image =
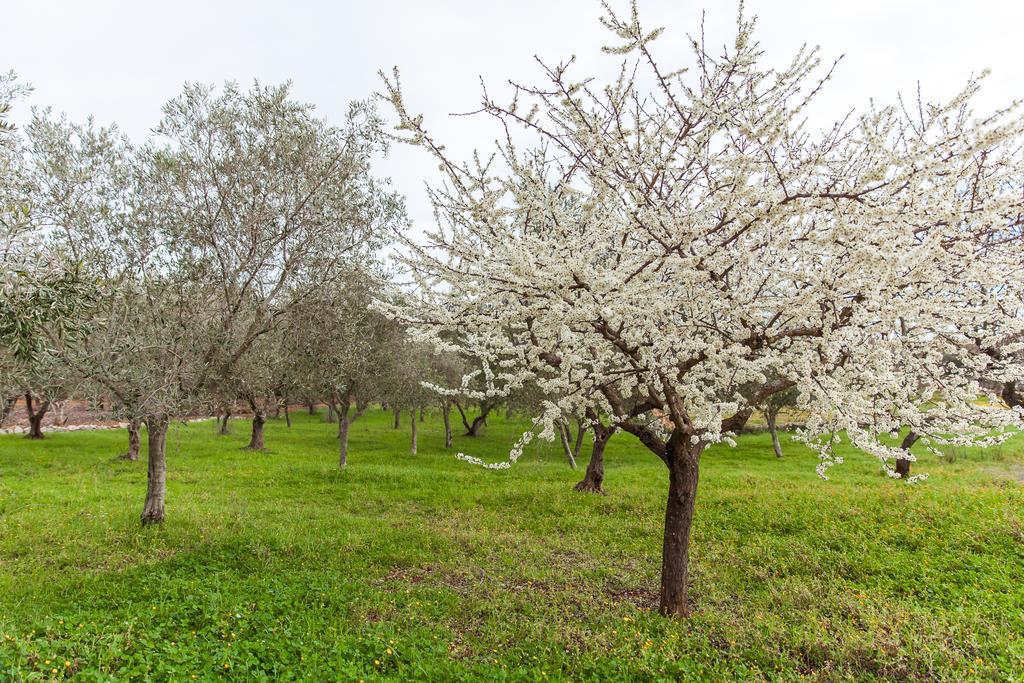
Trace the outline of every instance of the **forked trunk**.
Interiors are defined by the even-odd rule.
[[[140,430],[141,425],[139,419],[133,418],[129,422],[127,428],[129,444],[128,451],[121,456],[122,459],[130,461],[137,461],[139,457],[141,441]]]
[[[250,441],[246,448],[253,451],[261,451],[265,450],[264,435],[264,426],[266,422],[266,417],[265,412],[261,410],[254,411],[252,422],[252,429]]]
[[[33,404],[33,397],[30,392],[26,392],[25,397],[27,411],[29,423],[29,429],[24,438],[33,439],[43,439],[42,422],[50,406],[50,401],[39,401],[35,407]]]
[[[911,468],[911,460],[900,458],[895,461],[895,471],[899,477],[905,479],[910,476]],[[911,430],[902,441],[900,448],[908,453],[919,438],[918,434]]]
[[[486,421],[490,411],[490,408],[485,406],[482,410],[481,414],[475,418],[474,418],[467,431],[466,435],[472,437],[478,436],[482,427],[486,425]]]
[[[41,428],[42,420],[45,414],[41,412],[37,414],[29,417],[29,429],[26,434],[26,438],[31,439],[43,439],[44,435]]]
[[[666,458],[669,470],[669,488],[665,517],[660,602],[659,610],[663,615],[686,617],[690,612],[688,595],[689,571],[689,548],[693,515],[698,483],[699,462],[704,443],[690,444],[687,435],[674,435],[669,440],[666,450]]]
[[[444,434],[445,448],[451,448],[452,444],[452,433],[450,417],[451,410],[451,406],[449,403],[445,402],[442,407],[442,411],[444,427]]]
[[[394,407],[393,411],[393,429],[400,429],[400,409]]]
[[[220,435],[227,435],[230,433],[229,426],[229,420],[231,416],[231,409],[225,409],[222,416],[220,421],[220,425],[218,433]]]
[[[415,409],[410,411],[411,435],[411,454],[416,456],[418,443],[417,442],[417,423]]]
[[[147,493],[141,520],[143,525],[156,524],[160,523],[164,520],[165,514],[166,479],[166,438],[169,421],[166,416],[146,418],[148,445]]]
[[[575,491],[604,494],[603,488],[604,468],[604,453],[606,445],[614,430],[599,425],[594,428],[594,441],[591,454],[584,477],[575,487]]]
[[[783,454],[777,428],[777,421],[778,411],[770,408],[765,415],[771,437],[774,452],[777,458],[783,457]]]

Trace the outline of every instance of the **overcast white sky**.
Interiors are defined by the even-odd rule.
[[[490,129],[447,114],[476,108],[481,75],[494,88],[509,78],[538,82],[533,55],[554,61],[576,53],[583,68],[597,74],[613,73],[618,59],[598,53],[607,36],[596,20],[601,11],[597,0],[397,0],[373,2],[314,0],[178,1],[114,0],[4,0],[0,70],[13,69],[36,88],[29,103],[51,106],[77,119],[93,113],[101,123],[115,122],[134,139],[142,140],[159,118],[161,104],[177,93],[184,82],[262,81],[270,83],[292,79],[296,97],[316,105],[321,115],[340,122],[349,100],[369,97],[379,86],[376,70],[401,67],[409,108],[422,112],[438,137],[457,153],[488,145],[494,134]],[[748,11],[759,15],[759,37],[771,63],[782,63],[803,43],[822,46],[824,57],[846,56],[815,114],[824,120],[868,101],[893,102],[898,91],[912,92],[920,80],[926,98],[935,99],[956,93],[970,74],[992,68],[981,103],[990,108],[1024,97],[1024,57],[1020,45],[1024,0],[747,0]],[[733,0],[640,0],[641,20],[650,27],[667,26],[656,51],[672,65],[687,57],[684,34],[697,31],[704,10],[709,43],[719,45],[729,39],[737,6]],[[408,200],[411,215],[421,231],[431,216],[422,183],[436,176],[435,166],[418,150],[401,147],[379,165],[379,174],[389,176]],[[26,107],[13,118],[24,121]],[[626,1],[612,2],[626,11]]]

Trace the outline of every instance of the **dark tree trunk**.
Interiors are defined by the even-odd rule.
[[[253,415],[252,422],[252,429],[250,441],[246,448],[253,451],[261,451],[265,450],[264,433],[264,426],[266,422],[266,417],[264,411],[260,410],[256,410]]]
[[[140,421],[133,417],[129,422],[127,428],[129,444],[128,451],[121,456],[121,458],[130,461],[137,461],[139,457],[141,441],[140,430]]]
[[[148,441],[147,493],[141,520],[143,525],[156,524],[160,523],[164,520],[165,514],[166,479],[166,438],[169,421],[166,416],[146,418]]]
[[[220,435],[227,435],[230,433],[229,424],[229,420],[231,416],[231,409],[225,408],[222,416],[220,421],[220,425],[218,433]]]
[[[346,399],[338,409],[339,423],[338,429],[339,449],[339,469],[345,469],[347,465],[348,446],[349,438],[349,427],[350,423],[349,416],[349,406]]]
[[[308,405],[307,403],[308,413],[311,417],[312,416],[316,414],[316,408],[314,404],[313,403],[309,403]]]
[[[27,411],[29,423],[29,429],[24,438],[33,439],[43,439],[44,435],[41,428],[43,419],[50,406],[50,401],[39,401],[35,407],[33,405],[33,398],[31,392],[26,392],[25,397]]]
[[[585,435],[587,430],[580,419],[576,419],[576,424],[577,430],[575,442],[573,448],[573,453],[574,459],[578,459],[580,454]]]
[[[689,444],[689,436],[674,433],[666,447],[666,459],[669,470],[669,488],[665,517],[660,602],[659,610],[663,615],[686,617],[690,611],[688,596],[689,570],[689,546],[698,482],[700,456],[704,447],[703,443]]]
[[[400,429],[400,417],[401,411],[397,408],[393,408],[392,413],[393,411],[393,429]]]
[[[336,419],[336,414],[335,409],[332,403],[328,403],[328,409],[326,414],[324,420],[329,423],[334,423]]]
[[[777,428],[777,423],[778,409],[769,407],[765,414],[766,419],[770,433],[774,452],[777,458],[782,458],[783,454]]]
[[[910,476],[911,466],[911,461],[906,459],[898,458],[895,463],[895,470],[899,477],[905,479]],[[900,448],[908,452],[920,437],[912,429],[902,441]]]
[[[410,411],[411,435],[411,455],[417,455],[418,440],[416,413],[414,409]]]
[[[472,424],[467,424],[466,417],[460,406],[460,412],[462,416],[463,423],[467,429],[466,436],[477,437],[481,428],[486,425],[486,421],[490,413],[495,406],[485,400],[480,406],[480,415],[473,419]]]
[[[604,452],[608,441],[615,430],[599,424],[594,427],[594,441],[591,454],[584,477],[575,487],[575,491],[604,494],[603,488],[604,468]]]
[[[466,414],[460,403],[456,401],[453,403],[460,415],[461,420],[464,427],[468,434],[471,428],[469,421],[468,423]]]
[[[425,411],[422,405],[419,409],[419,420],[421,423],[424,422],[425,418]]]
[[[486,416],[481,415],[475,418],[465,436],[476,437],[479,435],[482,426],[486,425]]]
[[[452,444],[452,433],[450,417],[451,409],[451,403],[445,402],[442,407],[442,411],[444,427],[444,434],[445,448],[451,448]]]
[[[291,429],[292,423],[289,410],[289,408],[287,401],[283,406],[284,417],[285,417],[287,427]]]
[[[1015,382],[1010,381],[1004,383],[1001,393],[1002,398],[1010,408],[1019,407],[1024,405],[1024,393],[1017,386]]]

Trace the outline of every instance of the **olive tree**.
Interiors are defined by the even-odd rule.
[[[382,362],[393,349],[401,333],[397,325],[369,307],[373,297],[386,286],[377,268],[361,267],[352,269],[337,286],[321,288],[295,306],[288,316],[284,333],[286,373],[294,378],[300,393],[322,399],[337,416],[339,451],[339,469],[347,468],[349,448],[349,431],[352,423],[362,416],[371,403],[387,395]]]
[[[318,288],[335,286],[362,251],[379,241],[386,224],[402,219],[402,202],[370,173],[371,159],[386,148],[378,117],[367,103],[353,103],[343,126],[332,126],[314,115],[311,106],[292,100],[287,86],[254,86],[246,91],[230,83],[218,92],[209,86],[189,85],[164,107],[164,115],[148,145],[123,155],[124,182],[111,209],[86,227],[68,230],[68,240],[79,240],[94,252],[103,251],[114,268],[102,276],[101,330],[90,336],[90,344],[69,358],[146,423],[148,442],[148,485],[142,520],[145,524],[163,521],[165,511],[167,430],[173,418],[204,404],[218,379],[244,370],[259,342],[278,328],[293,306]],[[90,129],[64,129],[77,141]]]

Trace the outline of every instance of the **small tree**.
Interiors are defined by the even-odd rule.
[[[778,433],[778,416],[782,410],[796,406],[799,393],[797,389],[791,388],[776,393],[768,397],[763,407],[763,411],[771,437],[773,449],[777,458],[784,457]]]
[[[350,425],[365,413],[371,402],[384,394],[379,365],[391,350],[398,332],[396,325],[368,307],[375,292],[379,292],[384,286],[380,273],[361,268],[351,270],[345,279],[345,287],[323,288],[297,306],[289,316],[284,334],[286,354],[290,364],[286,373],[300,379],[300,391],[306,395],[322,397],[337,415],[340,469],[348,467]]]

